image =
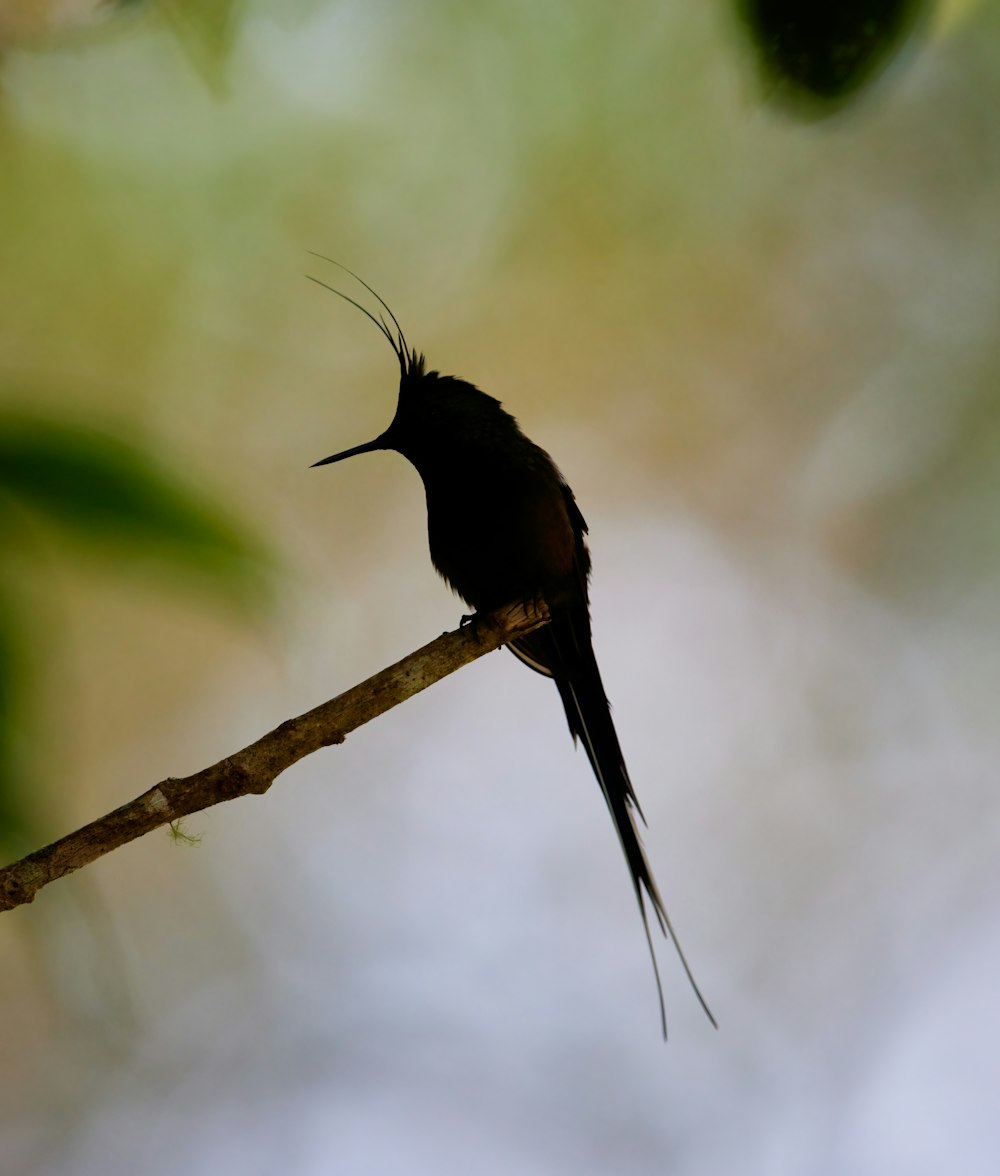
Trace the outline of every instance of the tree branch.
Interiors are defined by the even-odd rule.
[[[214,765],[185,778],[168,778],[114,811],[0,870],[0,912],[31,902],[39,889],[154,829],[211,806],[246,794],[264,794],[279,774],[303,757],[324,747],[343,742],[352,731],[477,658],[548,622],[548,611],[542,602],[510,605],[440,637],[343,694],[285,722],[249,746]]]

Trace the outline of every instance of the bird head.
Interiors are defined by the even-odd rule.
[[[343,292],[315,278],[311,279],[357,308],[376,325],[388,341],[397,359],[400,370],[399,393],[395,415],[387,429],[373,440],[329,456],[313,464],[317,466],[335,463],[359,454],[381,450],[395,450],[410,460],[421,473],[444,451],[458,443],[472,442],[500,420],[511,421],[497,400],[466,381],[426,369],[425,356],[409,346],[395,315],[377,292],[354,273],[337,262],[333,262],[352,276],[376,298],[389,316],[391,327],[382,314],[377,317]]]

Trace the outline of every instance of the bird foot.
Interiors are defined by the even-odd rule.
[[[472,614],[464,614],[460,619],[459,629],[470,628],[473,637],[478,640],[481,634],[481,628],[488,618],[477,612]]]
[[[524,621],[517,618],[520,613],[529,623],[529,627],[544,616],[548,617],[549,609],[544,597],[514,602],[509,605],[494,612],[479,612],[461,616],[459,629],[470,628],[473,637],[478,640],[485,630],[498,627],[505,631],[516,632]]]
[[[538,618],[544,613],[549,613],[549,607],[546,601],[542,596],[524,601],[524,609],[526,617],[533,621]]]

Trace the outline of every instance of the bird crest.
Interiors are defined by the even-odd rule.
[[[351,276],[373,295],[388,315],[395,330],[391,329],[383,314],[374,315],[360,303],[335,287],[311,275],[305,275],[312,281],[350,303],[372,321],[388,341],[399,363],[401,380],[420,379],[425,375],[425,356],[408,345],[403,331],[394,313],[378,292],[353,271],[338,261],[309,249],[309,254],[336,266]]]

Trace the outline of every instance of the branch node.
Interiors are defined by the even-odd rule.
[[[273,781],[254,772],[234,757],[229,757],[219,765],[217,792],[221,800],[229,800],[249,793],[262,794],[266,792]]]
[[[18,906],[33,902],[37,892],[48,880],[44,870],[35,864],[26,864],[26,868],[22,870],[20,876],[8,874],[4,876],[0,885],[0,910],[12,909]]]

